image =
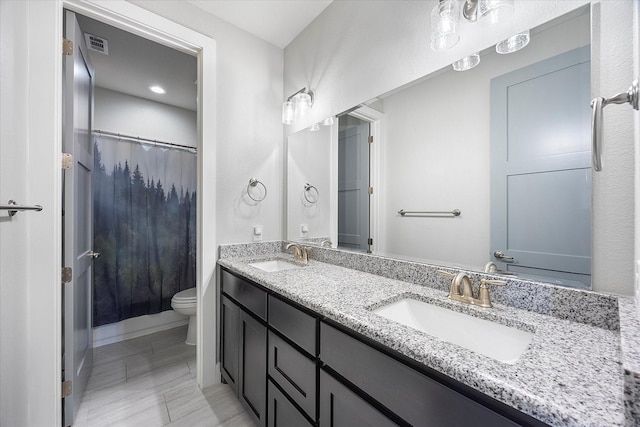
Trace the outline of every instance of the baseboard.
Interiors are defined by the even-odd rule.
[[[141,316],[124,320],[116,323],[101,326],[93,328],[93,347],[98,347],[116,342],[138,337],[188,324],[189,318],[172,310],[168,310],[160,313]]]

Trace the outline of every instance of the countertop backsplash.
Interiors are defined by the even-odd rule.
[[[492,287],[490,291],[493,302],[559,318],[616,331],[620,328],[618,312],[618,296],[552,285],[546,283],[523,280],[516,278],[488,274],[442,266],[402,260],[386,257],[338,249],[315,246],[306,246],[311,259],[384,277],[442,290],[448,293],[450,280],[438,274],[438,269],[451,272],[464,271],[470,275],[475,290],[479,286],[480,278],[487,278],[507,280],[508,286]],[[286,241],[268,241],[251,243],[220,245],[219,258],[258,256],[272,253],[285,252]]]

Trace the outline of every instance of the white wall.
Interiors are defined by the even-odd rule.
[[[591,2],[584,0],[549,1],[530,0],[518,2],[512,21],[490,31],[464,22],[460,27],[461,42],[451,50],[437,53],[429,48],[429,14],[436,1],[335,1],[285,49],[285,75],[283,96],[305,86],[315,92],[314,106],[308,119],[290,127],[286,132],[291,133],[331,115],[338,113],[440,69],[449,66],[453,61],[491,45],[521,30],[534,27]],[[631,129],[628,108],[608,107],[605,113],[604,129],[605,147],[605,172],[594,177],[593,236],[594,247],[593,284],[594,290],[631,295],[633,286],[634,225],[632,216],[619,213],[633,211],[633,179],[634,173]],[[596,95],[610,96],[627,88],[632,78],[631,49],[633,39],[631,25],[633,2],[625,0],[609,0],[601,2],[593,1],[603,12],[595,17],[594,46],[592,57],[592,92]]]
[[[183,1],[167,1],[131,0],[132,3],[215,39],[217,43],[218,66],[217,83],[218,110],[217,117],[218,158],[217,163],[217,216],[216,221],[219,244],[253,241],[253,225],[263,225],[263,240],[280,240],[283,235],[282,218],[283,204],[283,130],[281,120],[283,57],[282,50],[234,26]],[[249,180],[253,176],[261,181],[268,187],[268,196],[263,202],[253,205],[246,202],[244,196]]]
[[[61,306],[60,267],[61,263],[60,234],[61,214],[60,181],[60,152],[61,116],[51,112],[49,100],[60,99],[62,59],[60,40],[50,34],[61,34],[62,18],[61,3],[56,1],[38,2],[4,1],[0,2],[0,54],[4,59],[0,63],[0,204],[12,199],[24,204],[40,204],[45,208],[40,212],[23,212],[8,220],[6,212],[0,212],[0,426],[41,426],[58,424],[61,418],[60,397],[61,320],[53,308]]]
[[[103,88],[97,87],[95,91],[94,114],[94,129],[124,134],[130,136],[152,139],[196,147],[197,143],[197,112],[129,95]]]
[[[431,260],[446,261],[480,270],[487,261],[490,248],[490,83],[493,78],[590,43],[590,20],[588,14],[584,14],[534,35],[529,45],[518,53],[510,55],[498,55],[494,51],[482,56],[480,65],[470,71],[456,72],[451,69],[383,99],[385,154],[382,159],[381,177],[384,184],[385,204],[381,209],[389,214],[381,231],[381,252]],[[404,218],[393,214],[401,208],[407,210],[445,210],[460,209],[463,214],[457,218]]]
[[[640,318],[640,112],[636,111],[634,128],[635,138],[635,155],[636,165],[635,196],[635,259],[636,263],[635,286],[635,291],[636,305],[638,312]],[[634,27],[633,31],[634,49],[634,78],[640,78],[640,2],[634,2]]]
[[[329,237],[330,217],[330,150],[331,126],[320,126],[319,131],[302,130],[288,137],[287,144],[287,232],[286,239],[291,240],[298,240],[305,238]],[[319,195],[318,201],[313,205],[304,199],[304,186],[307,182],[317,188]],[[306,236],[301,235],[301,224],[307,224],[308,232]],[[309,199],[315,195],[312,189],[312,193],[308,194]]]

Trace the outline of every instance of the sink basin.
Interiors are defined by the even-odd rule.
[[[533,334],[528,332],[454,311],[421,301],[409,298],[405,298],[398,301],[373,310],[375,314],[418,330],[441,339],[508,364],[514,364],[525,351],[533,338]]]
[[[275,272],[288,270],[302,268],[301,266],[282,260],[276,259],[278,260],[274,260],[252,263],[248,264],[251,266],[257,268],[266,272]]]

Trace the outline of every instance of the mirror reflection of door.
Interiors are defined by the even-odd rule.
[[[370,159],[369,137],[370,133],[369,123],[348,115],[339,118],[338,167],[338,248],[370,252],[369,240],[369,179]]]
[[[590,136],[590,46],[584,46],[493,79],[491,86],[491,259],[501,268],[522,275],[542,276],[553,279],[555,283],[573,287],[590,288],[591,261],[591,161]]]

